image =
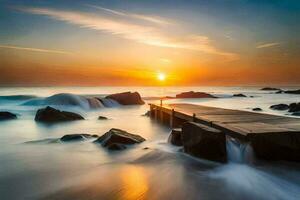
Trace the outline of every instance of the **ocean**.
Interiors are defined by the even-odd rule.
[[[180,148],[170,145],[167,141],[170,129],[142,115],[148,111],[148,102],[159,102],[159,96],[174,96],[180,92],[193,91],[207,92],[221,98],[211,99],[174,99],[164,100],[163,104],[174,103],[189,103],[217,107],[250,111],[254,108],[259,107],[263,109],[263,113],[293,117],[288,112],[271,110],[269,107],[274,104],[299,102],[299,95],[285,94],[277,94],[273,91],[263,91],[258,87],[6,87],[0,89],[0,111],[8,111],[18,114],[18,120],[0,121],[0,199],[140,199],[268,199],[300,199],[300,165],[296,163],[282,162],[268,162],[256,161],[250,150],[242,151],[238,145],[228,140],[227,149],[230,160],[227,164],[220,164],[201,159],[196,159],[181,152]],[[133,146],[123,151],[111,152],[96,144],[90,139],[83,142],[65,143],[49,143],[50,140],[59,138],[66,134],[83,133],[102,135],[112,128],[119,128],[143,136],[147,141]],[[66,92],[73,99],[70,105],[62,97],[56,98],[53,107],[81,114],[87,120],[54,124],[42,124],[34,121],[35,114],[38,109],[50,104],[45,98]],[[103,97],[109,94],[127,91],[138,91],[147,103],[143,106],[122,106],[109,103],[105,107],[91,108],[79,97],[84,96],[92,96]],[[232,94],[242,93],[249,97],[232,97]],[[107,120],[96,120],[101,115],[110,118]],[[284,89],[297,89],[300,87],[280,87]]]

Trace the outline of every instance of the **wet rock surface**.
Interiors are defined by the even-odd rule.
[[[184,152],[197,157],[214,161],[221,162],[227,162],[226,142],[226,138],[224,133],[219,130],[200,124],[193,122],[187,122],[183,124],[182,131],[182,141],[184,149]]]
[[[289,105],[285,104],[278,104],[270,106],[270,109],[277,110],[288,110],[289,109]]]
[[[233,97],[247,97],[247,96],[241,93],[237,94],[233,94]]]
[[[97,138],[98,136],[98,135],[82,134],[69,134],[65,135],[59,139],[63,142],[68,142],[81,141],[91,138]]]
[[[138,135],[129,133],[123,130],[114,128],[112,129],[111,129],[103,135],[98,138],[98,139],[93,142],[97,143],[101,143],[103,147],[108,147],[114,144],[128,145],[140,143],[145,141],[146,140],[142,137]]]
[[[182,129],[180,128],[175,128],[174,130],[173,128],[169,136],[168,141],[170,143],[176,146],[180,146],[184,145],[182,143]]]
[[[119,104],[124,105],[143,105],[145,103],[142,99],[139,93],[137,92],[124,92],[122,93],[118,93],[106,96],[105,98],[114,100],[118,102]]]
[[[268,91],[277,91],[277,90],[281,91],[282,90],[278,88],[268,87],[263,87],[265,88],[261,88],[261,90]]]
[[[104,116],[100,116],[99,115],[98,120],[107,120],[108,118]]]
[[[191,91],[187,92],[184,92],[176,95],[176,98],[218,98],[208,93],[202,92],[198,92]]]
[[[292,90],[284,91],[284,93],[291,94],[300,94],[300,89],[296,90]]]
[[[39,109],[36,114],[35,119],[35,121],[44,122],[50,122],[48,123],[59,122],[70,121],[79,120],[83,120],[84,118],[80,115],[72,112],[62,111],[55,109],[49,106],[48,106],[45,108]]]
[[[254,111],[262,111],[262,109],[258,107],[256,108],[251,109]]]
[[[2,120],[6,120],[17,119],[17,115],[10,112],[2,111],[0,113],[0,122]]]

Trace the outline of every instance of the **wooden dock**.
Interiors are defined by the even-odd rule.
[[[189,104],[171,104],[165,105],[149,104],[151,117],[171,127],[180,127],[184,121],[192,121],[207,125],[216,128],[233,137],[243,140],[247,140],[247,135],[254,133],[256,134],[263,133],[300,133],[300,119],[296,118],[281,116],[237,110],[226,109],[211,107]]]

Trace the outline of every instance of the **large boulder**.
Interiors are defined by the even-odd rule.
[[[282,90],[278,88],[268,87],[263,87],[265,88],[261,88],[261,90],[268,91],[280,91]]]
[[[237,94],[233,94],[233,97],[247,97],[247,96],[241,93]]]
[[[296,161],[300,162],[300,133],[298,132],[289,132],[287,133],[267,133],[251,134],[247,136],[253,149],[256,156],[261,159],[270,160],[279,160]]]
[[[173,128],[169,136],[168,141],[169,142],[174,145],[178,146],[182,146],[182,129],[180,128],[175,128],[174,130]]]
[[[227,162],[226,142],[226,138],[224,133],[217,129],[193,122],[187,122],[183,124],[182,131],[182,141],[184,149],[184,152],[197,157],[206,159],[219,162]]]
[[[280,111],[284,110],[288,110],[289,109],[289,105],[285,104],[278,104],[270,106],[271,109],[276,110],[282,110]]]
[[[137,92],[124,92],[122,93],[118,93],[106,96],[105,98],[114,100],[118,102],[119,104],[124,105],[143,105],[145,103],[142,99],[139,93]]]
[[[91,138],[97,138],[98,136],[98,135],[82,134],[69,134],[65,135],[59,139],[63,142],[66,142],[81,141]]]
[[[1,112],[0,113],[0,120],[4,120],[17,119],[17,115],[10,112],[3,111]]]
[[[111,129],[103,135],[98,138],[98,139],[93,142],[97,143],[101,143],[103,147],[109,147],[113,145],[114,144],[118,144],[129,145],[144,142],[145,140],[144,138],[138,135],[129,133],[123,130],[114,128],[112,129]],[[116,145],[112,146],[115,147],[115,146]]]
[[[292,103],[289,105],[289,109],[288,112],[300,112],[300,102],[298,103]]]
[[[285,91],[285,93],[290,94],[300,94],[300,89],[296,90],[291,90]]]
[[[203,92],[198,92],[190,91],[188,92],[184,92],[176,95],[176,98],[216,98],[216,97],[210,94]]]
[[[84,118],[80,115],[72,112],[62,111],[55,109],[49,106],[48,106],[45,108],[39,109],[36,114],[35,119],[35,121],[44,122],[59,122],[68,121],[79,120],[83,120]]]

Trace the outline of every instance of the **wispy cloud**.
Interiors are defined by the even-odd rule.
[[[256,46],[256,48],[260,49],[261,48],[266,48],[280,45],[280,43],[276,42],[272,42],[274,43],[267,43]]]
[[[38,48],[24,47],[17,46],[7,45],[0,45],[0,48],[13,49],[20,50],[31,51],[35,52],[48,53],[65,54],[71,54],[71,52],[63,51],[59,50],[43,49]]]
[[[121,11],[114,10],[106,8],[100,6],[90,5],[92,7],[115,15],[123,16],[133,18],[150,22],[157,24],[161,24],[162,25],[167,24],[171,24],[171,22],[166,19],[163,19],[162,17],[146,15],[134,13],[125,12]]]
[[[213,54],[225,57],[231,60],[237,59],[238,55],[220,50],[214,46],[209,38],[205,36],[194,35],[190,35],[183,37],[178,38],[168,34],[169,35],[164,34],[161,30],[155,27],[133,23],[129,21],[119,20],[105,16],[101,16],[89,13],[82,12],[68,11],[45,8],[23,7],[17,9],[21,11],[26,12],[33,14],[44,15],[50,17],[57,20],[64,21],[68,23],[77,25],[83,28],[85,28],[102,31],[125,38],[131,40],[145,44],[154,46],[170,48],[175,48],[182,49],[199,51],[210,54]],[[111,12],[120,13],[117,11],[111,10]]]

